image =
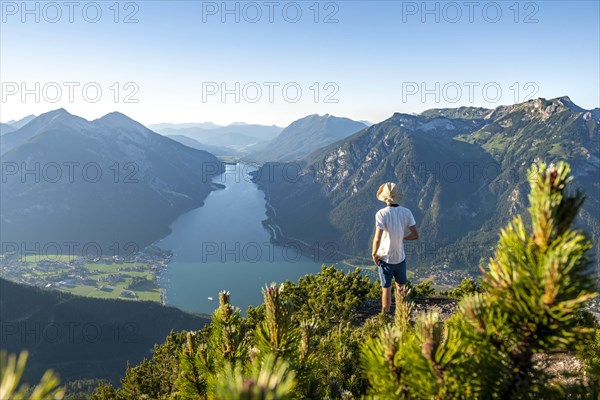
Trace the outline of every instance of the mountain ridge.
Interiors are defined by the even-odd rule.
[[[343,117],[338,117],[328,114],[321,116],[317,114],[312,114],[295,121],[289,125],[276,137],[267,143],[262,148],[247,155],[246,158],[253,161],[292,161],[304,158],[305,156],[322,147],[347,137],[352,134],[367,127],[364,123],[356,121]]]
[[[386,181],[397,181],[405,193],[404,203],[413,211],[428,245],[433,244],[433,249],[416,248],[412,261],[422,266],[451,260],[450,264],[474,268],[482,257],[486,257],[498,228],[525,206],[526,167],[538,158],[553,161],[567,159],[578,173],[577,182],[592,197],[586,202],[580,220],[598,239],[600,231],[598,191],[594,178],[598,176],[598,123],[587,109],[580,112],[565,97],[551,100],[538,99],[490,110],[475,108],[460,108],[449,110],[428,110],[419,115],[395,113],[390,118],[312,153],[300,161],[301,170],[291,182],[283,178],[283,170],[267,163],[255,176],[257,184],[264,190],[270,206],[266,223],[277,227],[280,237],[306,242],[333,243],[340,252],[366,258],[373,230],[372,219],[375,211],[383,206],[374,197],[378,185]]]
[[[34,114],[31,114],[19,120],[11,120],[6,123],[7,124],[17,129],[21,128],[23,126],[36,117]]]
[[[1,216],[3,240],[47,243],[55,240],[99,243],[103,248],[115,242],[122,243],[134,242],[141,249],[169,233],[169,224],[184,211],[200,206],[210,191],[215,190],[209,179],[223,170],[223,165],[215,156],[205,151],[193,149],[152,131],[121,113],[113,113],[91,122],[59,109],[39,116],[20,129],[7,135],[8,141],[3,140],[3,162],[14,166],[14,170],[3,183]],[[46,220],[43,226],[36,223],[40,220]],[[34,171],[26,175],[25,170]]]

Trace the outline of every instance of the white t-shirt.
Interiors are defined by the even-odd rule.
[[[416,224],[413,214],[409,209],[399,206],[396,207],[388,206],[377,212],[375,217],[376,221],[376,226],[383,231],[381,242],[377,253],[384,262],[391,264],[396,264],[405,260],[405,253],[403,243],[404,238],[409,232],[409,227]]]

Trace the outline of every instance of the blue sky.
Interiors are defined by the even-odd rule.
[[[305,115],[326,113],[377,122],[396,112],[417,112],[436,107],[478,106],[490,108],[538,97],[549,98],[566,95],[585,109],[600,106],[600,10],[598,1],[530,1],[468,2],[376,1],[222,2],[184,1],[78,2],[70,9],[61,2],[26,2],[28,14],[20,1],[1,1],[0,68],[2,91],[0,118],[3,122],[61,107],[91,120],[112,111],[120,111],[143,123],[209,121],[224,124],[240,121],[284,126]]]

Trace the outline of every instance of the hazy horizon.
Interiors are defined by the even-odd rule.
[[[380,120],[368,120],[356,118],[351,116],[326,113],[311,113],[299,116],[282,125],[268,122],[263,123],[247,121],[235,120],[229,123],[221,124],[211,120],[206,120],[202,121],[196,120],[184,120],[180,121],[160,120],[157,122],[147,122],[135,119],[126,113],[116,109],[105,113],[98,114],[92,117],[87,117],[71,112],[68,108],[62,107],[69,113],[83,118],[89,121],[93,121],[113,112],[118,112],[128,116],[147,127],[152,125],[169,124],[177,125],[180,124],[213,124],[219,127],[227,127],[239,125],[253,125],[276,126],[281,128],[285,128],[295,121],[311,115],[317,115],[322,116],[329,115],[340,118],[348,118],[357,121],[368,122],[374,124],[381,122],[386,119],[390,118],[394,113],[415,114],[419,114],[424,111],[429,110],[429,108],[418,111],[408,111],[404,112],[398,111],[394,111],[388,116]],[[563,97],[569,97],[573,103],[587,110],[592,110],[600,106],[589,108],[583,106],[571,97],[567,95],[548,97],[546,100]],[[10,122],[15,122],[34,114],[30,113],[19,117],[4,120],[0,120],[0,123],[6,124]],[[47,110],[35,115],[36,116],[61,109],[61,107]],[[491,109],[502,106],[508,106],[517,103],[499,104],[494,107],[482,107]],[[447,107],[432,107],[435,108],[457,108],[465,106],[457,103],[456,105]],[[468,107],[478,107],[469,105]]]

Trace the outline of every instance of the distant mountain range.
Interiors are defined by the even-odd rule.
[[[364,128],[368,125],[346,118],[341,118],[326,114],[322,116],[314,114],[295,121],[287,127],[276,137],[263,146],[262,149],[250,152],[245,158],[254,161],[292,161],[301,159],[316,150],[344,138]]]
[[[1,194],[0,230],[3,242],[25,242],[30,250],[36,244],[75,242],[81,245],[91,242],[115,252],[114,245],[142,248],[167,234],[174,219],[186,210],[199,206],[213,188],[210,178],[224,170],[221,163],[213,154],[191,148],[156,133],[120,113],[112,113],[91,122],[59,109],[36,117],[20,128],[2,136],[3,181]]]
[[[223,146],[218,146],[208,145],[201,143],[196,140],[184,135],[165,135],[169,138],[185,145],[194,149],[206,151],[217,156],[234,156],[238,153],[233,149]]]
[[[193,148],[205,150],[219,156],[230,156],[253,162],[278,161],[291,161],[302,158],[314,151],[324,146],[346,137],[372,124],[365,122],[359,122],[346,118],[340,118],[328,114],[321,116],[315,114],[296,120],[284,129],[274,125],[268,126],[247,124],[242,122],[233,123],[225,127],[220,127],[210,123],[163,124],[149,125],[158,132]]]
[[[226,154],[219,155],[237,156],[244,154],[276,137],[283,129],[274,125],[268,126],[238,123],[223,127],[213,125],[208,127],[205,122],[200,124],[166,124],[150,125],[159,133],[169,136],[185,136],[194,140],[202,145],[208,146],[219,147],[222,154],[224,149],[227,149]]]
[[[29,382],[38,382],[44,371],[50,368],[59,373],[62,382],[80,379],[108,379],[117,385],[119,376],[129,362],[134,365],[151,356],[155,343],[162,343],[171,330],[200,330],[210,319],[190,314],[172,307],[166,307],[154,302],[139,302],[127,300],[108,300],[74,296],[67,293],[51,290],[44,290],[30,286],[14,283],[0,278],[0,314],[2,318],[2,349],[15,354],[28,348],[30,356],[24,379]]]
[[[222,127],[211,122],[204,122],[200,123],[165,123],[153,124],[146,126],[150,129],[156,132],[159,132],[166,129],[182,129],[195,128],[210,129],[214,129]]]
[[[477,268],[479,261],[484,262],[497,241],[497,233],[515,214],[523,211],[527,205],[527,187],[526,172],[532,162],[539,160],[550,162],[565,160],[572,164],[576,185],[586,191],[587,199],[579,219],[580,225],[590,231],[597,242],[600,238],[600,146],[598,109],[589,111],[576,106],[567,96],[550,100],[538,99],[518,104],[490,109],[468,107],[429,110],[417,115],[396,113],[391,118],[362,130],[349,137],[318,150],[286,169],[285,165],[268,163],[255,173],[255,178],[260,187],[265,190],[269,204],[267,224],[271,225],[276,233],[276,240],[297,242],[312,247],[318,245],[330,252],[337,250],[344,257],[358,257],[368,262],[375,212],[385,205],[376,199],[375,194],[380,184],[387,181],[398,182],[404,195],[402,203],[413,211],[421,232],[421,240],[408,246],[410,265],[428,266],[432,263],[447,263],[453,266]],[[600,247],[596,246],[596,254],[600,260]]]

